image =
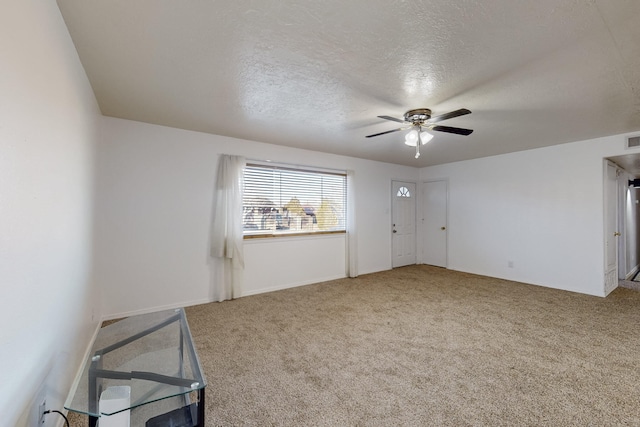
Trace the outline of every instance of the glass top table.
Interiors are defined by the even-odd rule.
[[[153,417],[158,423],[158,415],[187,410],[193,412],[188,415],[189,419],[197,419],[190,425],[204,425],[204,390],[206,383],[194,346],[184,310],[180,308],[130,317],[108,325],[100,329],[73,394],[64,405],[66,409],[88,415],[91,425],[95,425],[98,418],[105,416],[109,417],[130,410],[131,425],[154,425]],[[126,389],[128,394],[127,405],[113,408],[103,404],[106,390]]]

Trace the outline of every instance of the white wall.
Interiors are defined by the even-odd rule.
[[[345,264],[346,254],[345,235],[326,235],[316,237],[265,239],[253,239],[246,241],[244,246],[247,263],[247,268],[244,274],[245,285],[242,295],[248,295],[345,277]]]
[[[624,149],[625,134],[486,158],[424,168],[420,172],[421,179],[449,178],[449,204],[448,267],[452,269],[595,295],[604,295],[603,185],[604,163],[603,158],[638,151]],[[508,267],[508,261],[513,261],[513,268]]]
[[[7,426],[36,426],[37,401],[46,397],[48,408],[61,410],[73,379],[101,315],[95,288],[91,285],[93,161],[93,151],[97,136],[99,112],[96,102],[56,4],[51,0],[17,0],[1,2],[0,10],[0,51],[3,57],[0,73],[0,275],[2,288],[0,302],[0,424]],[[46,417],[46,426],[58,425],[59,417],[53,414]]]
[[[208,257],[214,182],[219,154],[238,154],[253,159],[355,171],[359,272],[363,274],[391,268],[390,183],[392,179],[417,181],[418,169],[255,142],[105,117],[102,122],[102,141],[98,150],[97,177],[98,196],[96,218],[97,225],[96,276],[103,293],[103,309],[107,317],[115,317],[165,308],[211,301],[212,278],[216,277]],[[344,236],[255,239],[245,244],[245,285],[242,295],[247,295],[311,283],[345,276]]]

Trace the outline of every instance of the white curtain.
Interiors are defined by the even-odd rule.
[[[240,297],[242,292],[242,274],[244,269],[242,216],[243,202],[243,173],[246,163],[245,158],[241,156],[221,155],[219,164],[214,196],[214,205],[212,227],[211,256],[215,259],[214,268],[218,273],[213,281],[213,301],[221,301]]]
[[[348,277],[358,277],[357,248],[356,218],[355,199],[355,194],[354,171],[347,171],[347,233],[346,246],[347,260],[346,264],[347,270],[346,272]]]

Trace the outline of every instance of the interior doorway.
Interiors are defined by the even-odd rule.
[[[640,154],[614,156],[605,160],[605,248],[606,252],[605,271],[610,273],[610,268],[606,268],[610,261],[612,247],[607,245],[607,240],[611,239],[612,215],[616,216],[616,230],[612,231],[620,234],[615,236],[617,255],[616,259],[617,279],[627,284],[634,278],[640,269],[640,188],[635,187],[632,181],[640,176]],[[613,286],[605,279],[605,293],[609,293]],[[613,187],[613,170],[615,170],[616,179],[615,190]]]

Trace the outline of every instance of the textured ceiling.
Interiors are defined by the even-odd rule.
[[[640,2],[633,0],[550,0],[524,1],[502,0],[430,1],[346,0],[307,1],[291,0],[181,1],[169,0],[57,0],[104,115],[276,144],[414,166],[425,166],[640,130]],[[435,115],[466,107],[474,113],[439,124],[475,129],[468,137],[437,132],[416,161],[413,149],[404,145],[401,132],[368,139],[366,135],[396,128],[397,123],[376,118],[379,114],[400,117],[410,108],[430,108]]]

